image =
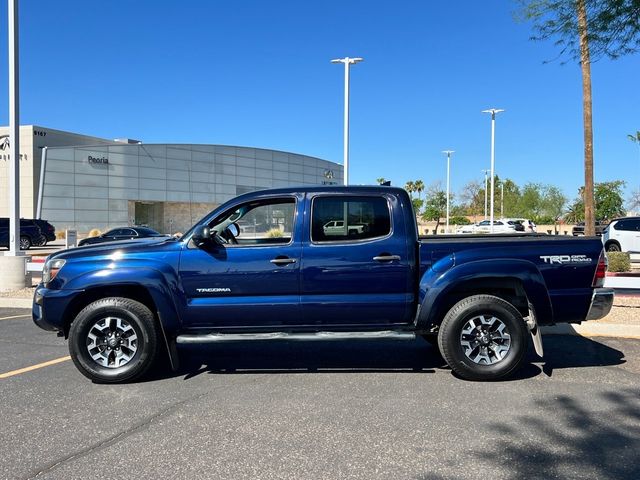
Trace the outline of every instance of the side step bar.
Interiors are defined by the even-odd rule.
[[[209,343],[238,342],[260,340],[310,341],[326,341],[366,339],[387,339],[412,340],[416,338],[415,333],[402,331],[386,330],[388,331],[348,332],[313,332],[295,333],[279,332],[257,333],[229,333],[189,334],[179,335],[176,339],[177,344],[198,344]]]

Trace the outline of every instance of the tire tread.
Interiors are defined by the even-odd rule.
[[[154,315],[148,307],[140,302],[126,297],[105,297],[89,304],[81,310],[72,323],[70,330],[69,349],[73,362],[80,372],[88,378],[99,383],[120,383],[133,381],[145,375],[156,361],[161,343],[160,333]],[[79,335],[78,330],[82,329],[84,320],[96,314],[114,308],[121,308],[126,310],[140,322],[148,332],[149,336],[148,341],[150,345],[147,359],[139,368],[121,375],[110,377],[101,376],[91,372],[79,357],[80,352],[76,351],[75,344],[71,336]]]
[[[485,303],[496,304],[507,310],[517,318],[522,319],[521,313],[510,303],[499,297],[487,294],[477,294],[465,298],[456,303],[446,314],[441,324],[438,337],[438,346],[443,357],[452,370],[461,377],[470,380],[497,380],[508,376],[518,369],[526,352],[526,342],[520,352],[516,352],[517,356],[511,367],[497,375],[490,376],[485,373],[472,372],[465,365],[464,369],[456,360],[451,348],[451,336],[460,334],[450,326],[465,309],[474,304]],[[523,327],[527,329],[523,319]]]

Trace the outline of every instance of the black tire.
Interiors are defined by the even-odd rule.
[[[20,239],[20,250],[28,250],[31,248],[32,244],[31,240],[29,237],[25,236],[21,236]]]
[[[444,317],[438,336],[438,342],[441,354],[452,370],[461,377],[468,380],[496,380],[506,377],[518,369],[523,363],[527,347],[527,325],[515,307],[501,298],[489,295],[475,295],[466,298],[455,304]],[[488,340],[489,336],[483,334],[479,337],[465,334],[462,330],[477,322],[481,331],[485,326],[480,318],[488,322],[493,321],[493,325],[488,328],[489,330],[498,324],[507,337]],[[499,359],[493,348],[507,349]],[[473,339],[465,349],[463,342],[469,338]],[[489,346],[483,347],[479,340],[489,341]],[[476,348],[471,347],[478,344]]]
[[[620,245],[616,242],[612,242],[608,244],[606,248],[607,252],[619,252],[622,250],[621,249]]]
[[[34,241],[34,246],[38,247],[42,247],[46,245],[47,243],[46,237],[42,236],[35,242]]]
[[[84,308],[76,317],[71,325],[69,336],[69,349],[73,362],[81,373],[96,383],[121,383],[135,380],[144,375],[154,363],[157,357],[161,340],[160,333],[153,314],[145,305],[132,299],[117,297],[110,297],[95,301]],[[107,342],[100,346],[110,350],[108,361],[113,360],[111,365],[105,366],[93,357],[89,350],[90,333],[95,335],[96,329],[104,328],[117,330],[117,328],[104,327],[106,319],[115,319],[109,321],[111,325],[125,324],[129,332],[132,328],[134,334],[128,334],[131,338],[135,334],[135,347],[134,353],[125,346],[117,346],[107,347]],[[130,355],[130,359],[120,367],[115,365],[117,359],[115,350],[127,351]],[[106,350],[99,350],[96,346],[93,350],[95,355],[104,359]],[[127,333],[124,333],[121,338],[125,340]],[[112,323],[120,318],[118,324]],[[115,337],[117,332],[112,332]]]

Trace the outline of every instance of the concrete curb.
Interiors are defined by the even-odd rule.
[[[0,308],[25,308],[32,309],[32,298],[8,298],[0,297]]]
[[[640,326],[636,325],[615,324],[587,322],[579,325],[575,324],[559,324],[552,326],[545,326],[541,327],[541,332],[545,335],[578,335],[588,337],[612,337],[640,339]]]
[[[605,279],[604,286],[608,288],[636,289],[640,289],[640,277],[636,276],[607,276]]]

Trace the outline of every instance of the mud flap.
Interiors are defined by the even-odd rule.
[[[544,355],[542,339],[542,335],[538,326],[533,305],[529,302],[529,315],[526,320],[529,330],[531,334],[536,354],[542,358]]]
[[[531,333],[535,350],[538,356],[543,357],[544,355],[543,349],[542,336],[540,330],[536,324],[533,329],[530,329],[530,333]]]
[[[179,356],[177,349],[175,337],[169,337],[165,331],[160,312],[157,310],[158,321],[160,328],[165,344],[166,349],[169,359],[172,371],[175,372],[179,371],[180,367]]]

